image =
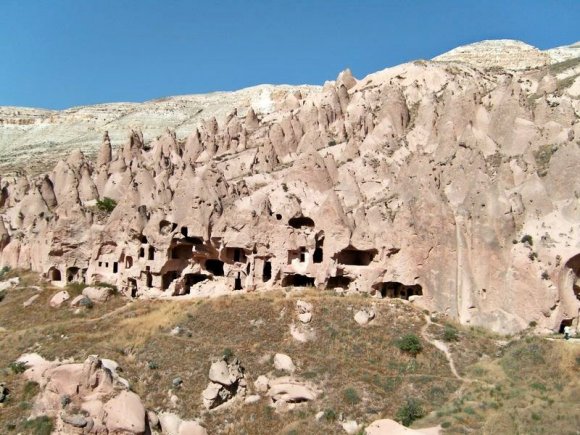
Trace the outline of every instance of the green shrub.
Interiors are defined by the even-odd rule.
[[[452,423],[449,421],[445,421],[441,423],[441,427],[445,429],[449,428],[450,426],[451,428]]]
[[[401,351],[408,353],[415,356],[422,351],[422,345],[420,339],[416,335],[412,334],[407,334],[397,340],[396,345]]]
[[[13,362],[9,364],[9,369],[15,374],[20,374],[24,372],[27,368],[26,364],[22,362]]]
[[[396,417],[399,422],[405,426],[409,426],[416,420],[424,416],[424,411],[420,404],[416,399],[412,398],[408,398],[405,403],[397,412]]]
[[[0,302],[2,302],[5,297],[5,293],[4,291],[0,291]]]
[[[326,409],[324,412],[323,416],[324,420],[329,421],[327,422],[332,422],[336,421],[337,417],[336,413],[334,410],[330,409]]]
[[[3,278],[4,276],[5,275],[11,271],[11,268],[9,266],[5,266],[0,269],[0,278]]]
[[[459,335],[457,329],[451,325],[445,325],[444,331],[443,334],[443,340],[447,342],[457,341],[459,339]]]
[[[347,388],[344,392],[344,398],[346,402],[350,405],[354,405],[358,404],[361,400],[359,396],[357,391],[353,388]]]
[[[40,390],[39,385],[37,382],[32,381],[28,381],[24,386],[23,396],[23,400],[29,401],[33,398],[38,394]]]
[[[523,236],[520,241],[522,243],[526,243],[530,246],[533,246],[533,240],[531,235],[526,234],[526,235]]]
[[[49,417],[45,416],[41,416],[34,419],[28,420],[24,423],[24,428],[29,429],[29,433],[36,435],[50,435],[53,430],[53,422]]]
[[[102,211],[109,213],[111,213],[115,208],[117,204],[118,203],[114,200],[108,197],[105,197],[101,200],[97,200],[97,208]]]
[[[227,362],[228,361],[234,356],[234,353],[232,349],[230,348],[225,348],[223,351],[223,356]]]

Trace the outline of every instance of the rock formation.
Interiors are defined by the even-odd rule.
[[[208,116],[184,137],[169,129],[151,141],[136,128],[122,145],[114,134],[105,135],[96,163],[79,151],[58,162],[50,173],[37,176],[20,173],[0,178],[0,265],[32,269],[59,286],[74,282],[113,284],[131,298],[186,297],[268,289],[281,286],[306,286],[409,300],[428,310],[446,313],[465,324],[481,325],[506,334],[521,330],[534,321],[540,331],[552,331],[578,319],[580,263],[580,172],[580,101],[574,90],[574,70],[548,62],[532,62],[527,70],[509,70],[456,61],[448,56],[446,62],[419,61],[390,68],[357,81],[348,70],[319,89],[289,91],[253,99],[244,111],[231,109],[222,116]],[[304,335],[295,325],[296,338]]]

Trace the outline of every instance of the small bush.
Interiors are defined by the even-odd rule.
[[[148,361],[147,365],[150,370],[155,370],[159,368],[158,364],[156,362],[152,361]]]
[[[0,302],[2,302],[5,297],[5,293],[4,291],[0,291]]]
[[[32,433],[36,435],[50,435],[53,430],[53,422],[49,417],[45,416],[41,416],[34,419],[28,420],[24,423],[24,428],[29,429],[29,433]]]
[[[416,420],[424,416],[424,411],[419,403],[416,399],[412,398],[408,398],[405,403],[397,412],[396,417],[399,422],[405,426],[409,426]]]
[[[549,280],[550,277],[547,271],[543,271],[541,275],[542,280]]]
[[[13,362],[9,364],[9,369],[15,374],[20,374],[24,372],[27,368],[26,364],[22,362]]]
[[[32,399],[33,398],[38,394],[40,390],[39,385],[37,382],[32,381],[28,381],[24,386],[23,396],[23,400],[27,401]]]
[[[329,409],[324,410],[323,419],[329,422],[333,422],[336,421],[337,417],[335,410]]]
[[[450,426],[451,428],[452,423],[449,421],[445,421],[441,423],[441,427],[445,429],[449,428]]]
[[[450,325],[446,325],[444,329],[443,336],[443,340],[447,342],[458,341],[459,337],[459,336],[458,332],[456,328]]]
[[[230,348],[225,348],[223,351],[223,356],[226,361],[229,361],[234,355],[234,353],[232,349]]]
[[[413,334],[407,334],[402,337],[396,342],[396,346],[402,351],[410,354],[415,356],[422,351],[422,345],[419,338]]]
[[[0,269],[0,278],[3,278],[4,276],[5,275],[11,271],[11,268],[9,266],[5,266]]]
[[[526,235],[523,236],[520,241],[522,243],[528,244],[529,246],[533,246],[533,240],[531,235],[526,234]]]
[[[350,405],[354,405],[358,404],[361,400],[359,396],[357,391],[353,388],[347,388],[344,392],[344,398],[346,402]]]
[[[109,213],[110,213],[114,210],[117,205],[116,201],[108,197],[105,197],[101,200],[97,200],[97,208],[102,211]]]
[[[532,413],[532,415],[531,416],[533,420],[537,421],[541,420],[541,416],[540,415],[536,413]]]

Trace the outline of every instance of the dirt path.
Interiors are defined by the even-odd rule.
[[[432,324],[432,322],[429,315],[425,315],[426,323],[421,330],[421,334],[424,339],[435,347],[443,352],[445,356],[448,361],[450,369],[455,378],[463,382],[470,382],[471,380],[465,378],[460,375],[456,369],[454,361],[452,356],[449,350],[447,345],[441,341],[430,338],[427,332],[428,327]]]

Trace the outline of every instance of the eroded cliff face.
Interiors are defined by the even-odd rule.
[[[571,92],[573,81],[560,82],[548,66],[527,71],[485,70],[459,63],[415,62],[391,68],[357,80],[347,71],[315,93],[289,92],[278,95],[275,111],[234,110],[220,122],[211,117],[184,139],[169,130],[150,144],[136,130],[122,146],[114,146],[106,133],[95,163],[76,151],[46,175],[6,177],[1,179],[0,265],[34,269],[56,283],[104,281],[118,286],[127,296],[145,298],[216,294],[303,285],[368,293],[374,297],[400,297],[433,311],[446,312],[463,323],[484,326],[506,334],[523,329],[534,321],[542,331],[559,329],[563,322],[577,322],[579,306],[580,246],[580,101]],[[96,208],[97,199],[111,198],[119,203],[110,214]]]

